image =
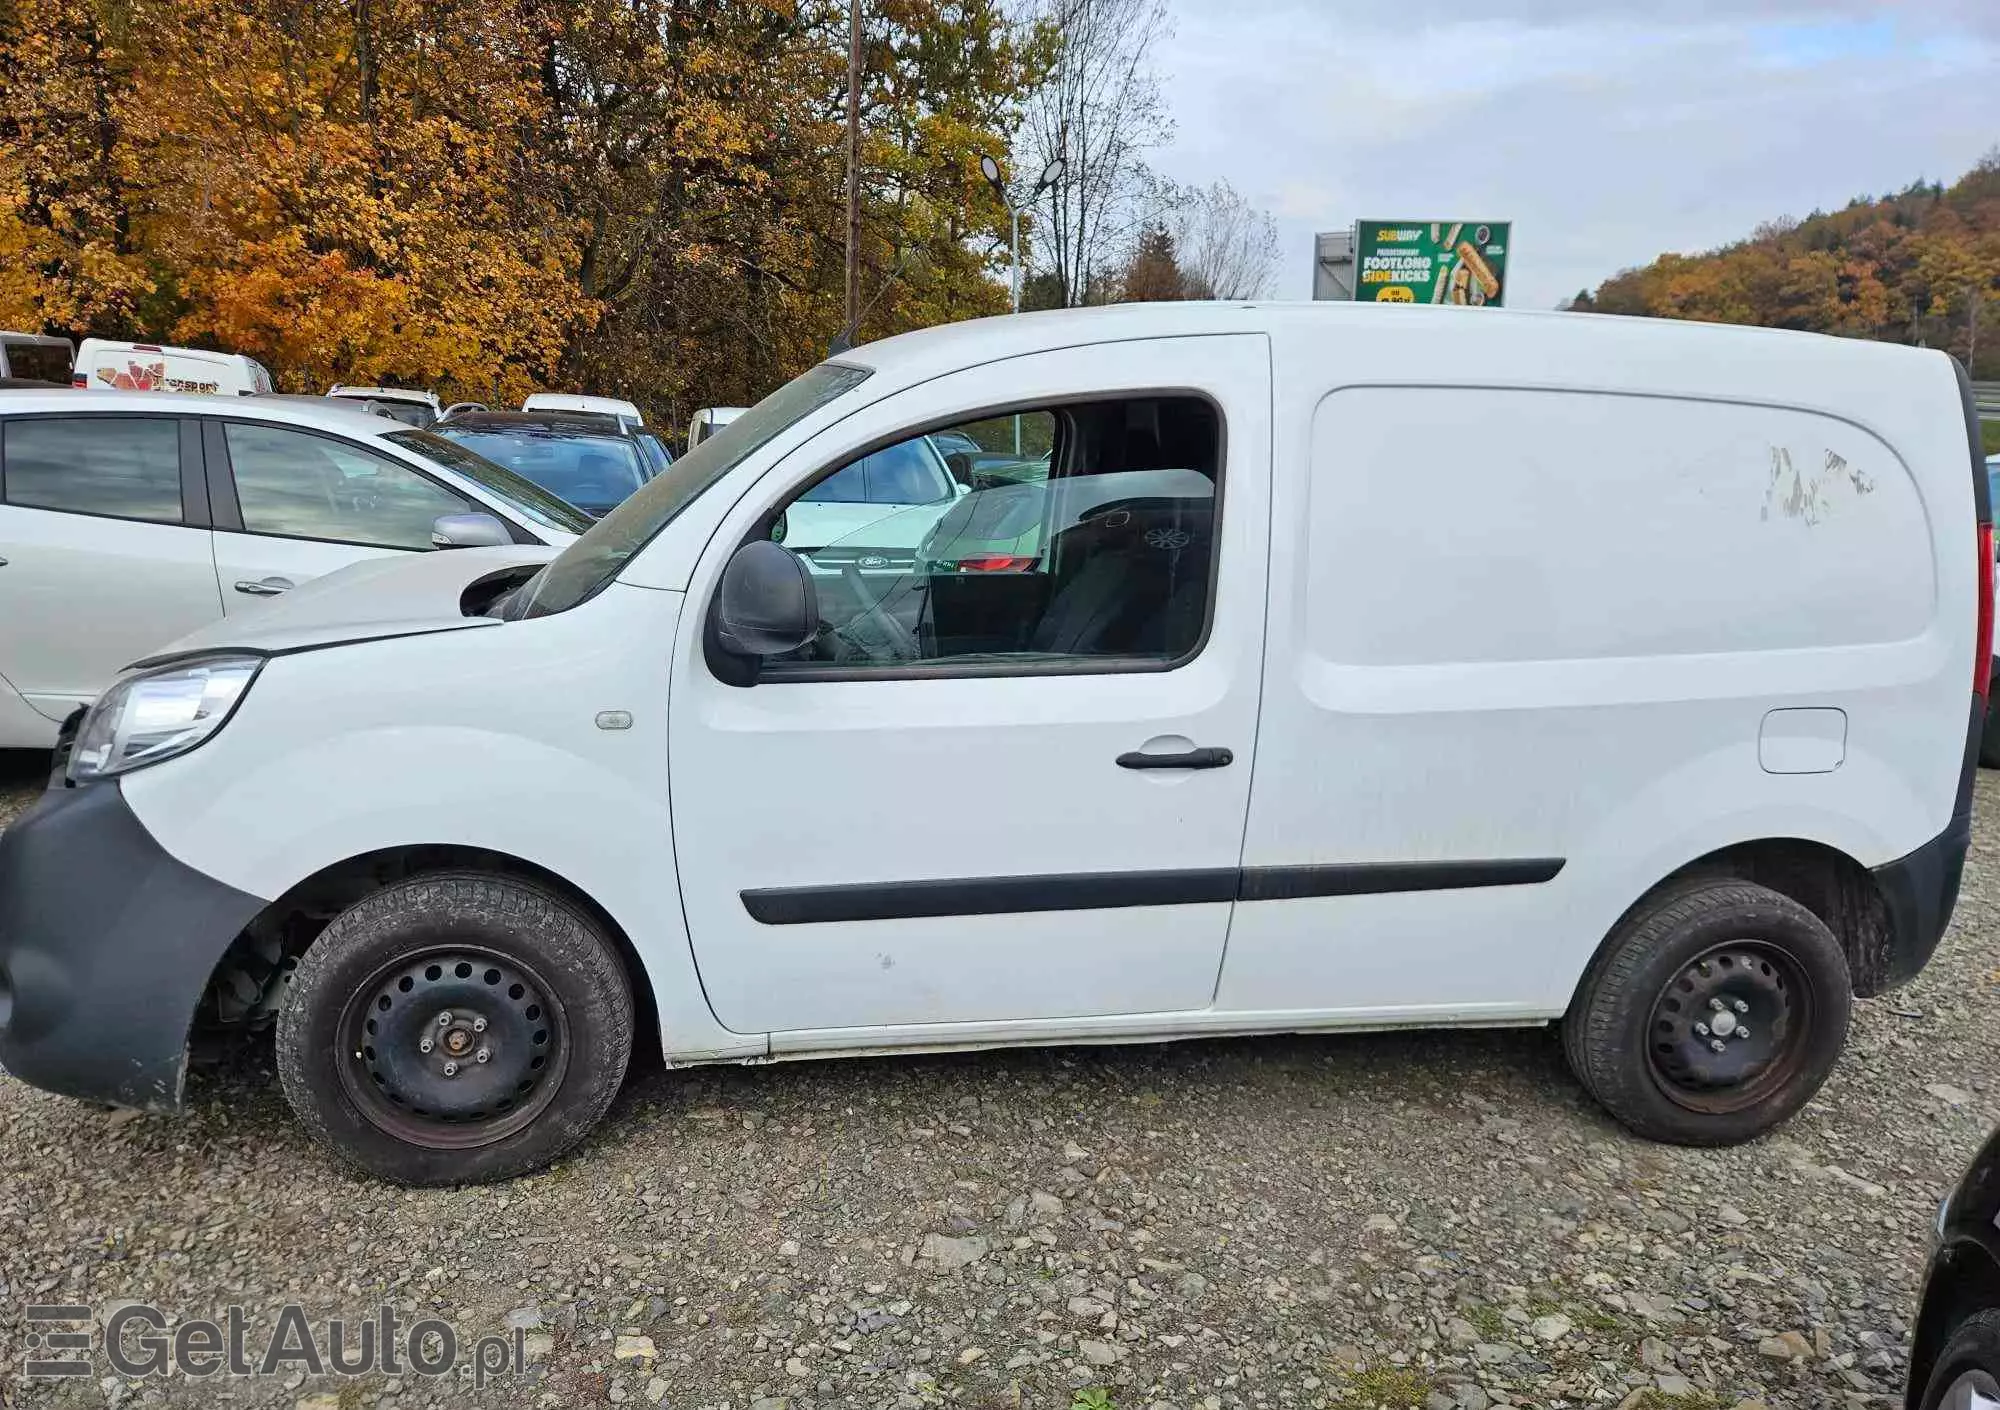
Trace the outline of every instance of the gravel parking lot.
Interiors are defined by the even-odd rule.
[[[0,1081],[0,1404],[339,1407],[643,1404],[759,1410],[829,1406],[1246,1407],[1889,1406],[1899,1394],[1909,1319],[1935,1202],[2000,1112],[2000,783],[1990,776],[1958,918],[1937,960],[1914,986],[1860,1007],[1848,1056],[1820,1099],[1776,1138],[1720,1153],[1647,1145],[1609,1124],[1572,1084],[1549,1032],[1229,1041],[639,1073],[598,1136],[553,1171],[508,1186],[408,1193],[351,1178],[311,1146],[290,1120],[263,1054],[199,1083],[183,1120],[103,1111]],[[301,1302],[310,1317],[440,1317],[465,1341],[519,1327],[528,1373],[485,1388],[418,1376],[22,1381],[24,1303],[146,1301],[183,1320],[244,1303],[267,1329],[281,1303]],[[0,757],[0,824],[30,801],[46,762]]]

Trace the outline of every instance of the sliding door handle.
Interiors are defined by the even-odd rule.
[[[1149,753],[1133,751],[1119,755],[1115,761],[1120,767],[1139,770],[1158,769],[1208,769],[1224,767],[1233,762],[1233,752],[1227,748],[1215,747],[1203,747],[1177,753]]]

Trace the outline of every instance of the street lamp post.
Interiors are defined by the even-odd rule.
[[[1022,213],[1045,191],[1061,179],[1065,168],[1064,158],[1058,154],[1046,164],[1024,202],[1016,204],[1006,187],[998,161],[990,153],[980,157],[980,171],[1009,212],[1011,227],[1010,254],[1010,310],[1017,315],[1020,311],[1021,295],[1020,234]],[[1013,418],[1014,455],[1021,456],[1021,416],[1017,413]]]
[[[1065,169],[1064,158],[1059,155],[1051,159],[1043,169],[1034,187],[1020,205],[1014,202],[1002,177],[1001,169],[996,159],[988,153],[980,158],[981,173],[1009,211],[1011,226],[1010,269],[1011,312],[1020,312],[1021,293],[1020,234],[1022,213],[1045,191],[1061,179]]]

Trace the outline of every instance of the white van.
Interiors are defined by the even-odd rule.
[[[192,348],[86,338],[77,350],[72,385],[95,390],[159,391],[227,395],[248,395],[272,392],[274,384],[268,371],[251,357]]]
[[[1742,1142],[1797,1112],[1837,1060],[1853,995],[1881,993],[1924,966],[1955,904],[1990,650],[1991,519],[1964,377],[1943,353],[1782,332],[1557,313],[1178,304],[1040,314],[940,328],[853,350],[789,383],[645,486],[539,570],[465,550],[326,578],[140,662],[81,721],[51,792],[0,837],[0,1064],[30,1084],[156,1109],[180,1104],[191,1027],[272,1021],[286,1096],[317,1137],[363,1169],[411,1183],[480,1180],[532,1169],[576,1142],[610,1106],[635,1041],[660,1044],[670,1065],[1265,1032],[1561,1023],[1578,1077],[1616,1118],[1656,1139]],[[813,489],[883,448],[1017,414],[1048,433],[1047,476],[956,499],[947,554],[919,554],[898,574],[814,570],[773,536]],[[1110,496],[1063,488],[1116,474]]]

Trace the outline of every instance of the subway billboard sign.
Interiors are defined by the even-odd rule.
[[[1511,222],[1359,221],[1355,237],[1355,300],[1373,302],[1497,306],[1503,303]]]

